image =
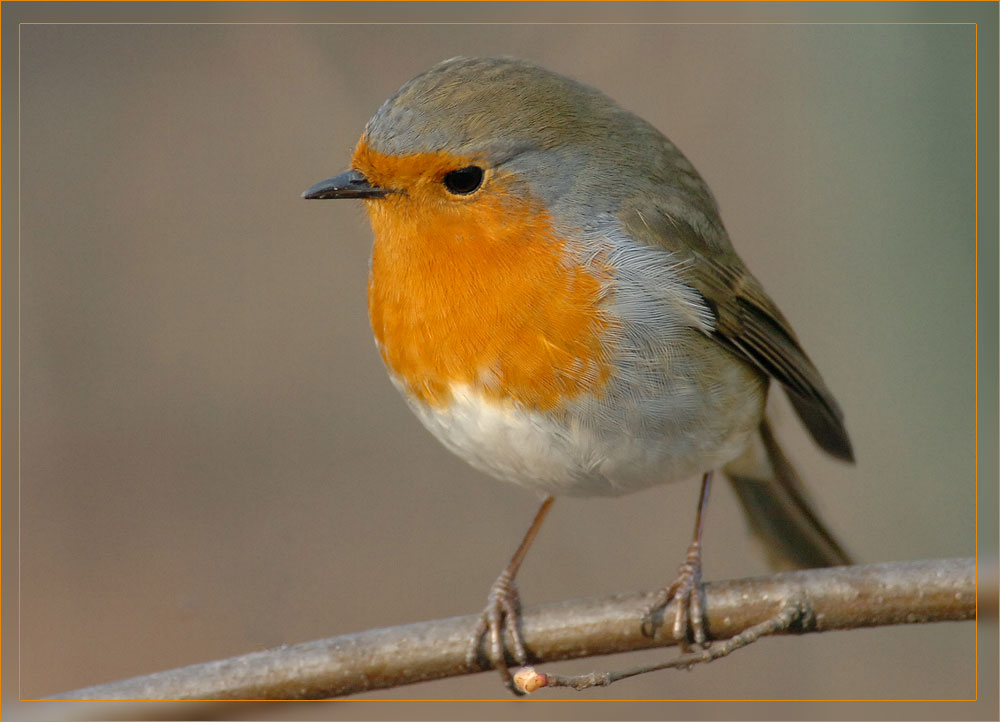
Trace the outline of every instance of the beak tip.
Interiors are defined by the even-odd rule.
[[[385,196],[388,191],[383,189],[371,186],[363,174],[354,170],[349,170],[341,175],[321,181],[305,190],[300,196],[304,199],[333,199],[344,198],[348,199],[363,198],[380,198]]]

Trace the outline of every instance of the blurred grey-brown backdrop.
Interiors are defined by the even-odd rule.
[[[791,321],[844,408],[859,460],[852,469],[816,451],[784,404],[775,404],[781,434],[826,519],[861,561],[878,561],[973,555],[975,545],[974,393],[975,39],[973,26],[179,26],[33,25],[21,27],[21,517],[21,691],[25,698],[297,641],[476,611],[534,512],[536,498],[466,468],[424,432],[386,379],[367,325],[364,284],[371,237],[359,205],[300,201],[302,189],[342,170],[367,118],[403,81],[439,60],[462,53],[524,56],[596,86],[664,131],[691,159],[715,191],[735,245]],[[607,699],[853,699],[970,698],[975,694],[975,628],[967,624],[873,630],[767,642],[691,674],[660,673],[587,695]],[[694,480],[616,500],[560,500],[522,571],[525,604],[659,586],[673,576],[689,537],[698,486]],[[719,485],[710,511],[705,561],[708,580],[767,572],[726,487]],[[370,695],[379,699],[504,698],[492,673]],[[531,707],[535,716],[625,714],[598,707]],[[636,657],[551,665],[557,673],[624,666]],[[635,714],[670,715],[662,705]]]

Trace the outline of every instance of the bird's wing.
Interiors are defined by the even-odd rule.
[[[675,259],[683,262],[679,266],[686,282],[699,292],[716,319],[712,336],[739,356],[766,372],[781,383],[798,415],[817,443],[832,456],[853,462],[853,450],[843,422],[842,411],[817,370],[800,345],[788,322],[723,236],[712,244],[706,241],[703,233],[673,217],[648,209],[646,214],[638,213],[626,214],[622,219],[634,239],[671,250]]]

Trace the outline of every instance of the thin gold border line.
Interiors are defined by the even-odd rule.
[[[716,699],[694,698],[639,698],[551,699],[533,698],[529,704],[551,704],[632,703],[650,702],[655,703],[799,703],[843,702],[848,703],[922,703],[967,703],[979,701],[975,698],[798,698],[793,699],[775,698],[734,698]],[[352,699],[348,697],[337,697],[329,699],[260,699],[250,698],[228,699],[210,698],[188,699],[150,699],[144,698],[126,699],[65,699],[55,700],[40,698],[20,700],[26,702],[42,702],[54,704],[67,703],[71,704],[78,703],[88,704],[95,703],[231,703],[328,703],[332,701],[349,701],[353,703],[394,703],[398,704],[417,703],[500,703],[516,701],[509,698],[481,698],[459,699],[419,698],[393,699]],[[441,680],[430,680],[423,683]]]
[[[679,21],[631,22],[626,21],[604,22],[508,21],[475,22],[471,21],[403,21],[389,22],[367,21],[312,22],[304,21],[282,21],[274,22],[252,21],[241,22],[235,21],[116,21],[112,22],[90,21],[68,22],[24,22],[19,25],[41,25],[48,26],[71,25],[116,26],[320,26],[327,25],[350,26],[551,26],[555,25],[572,26],[970,26],[976,26],[974,22],[949,21],[945,22],[889,21],[870,22],[823,21],[785,22],[774,21],[748,22]]]
[[[0,334],[0,380],[2,377],[2,334]],[[3,449],[3,445],[0,443],[0,468],[2,468]],[[2,144],[0,144],[0,167],[2,167],[3,151]],[[0,194],[0,217],[2,217],[2,194]],[[0,595],[0,618],[2,618],[2,595]],[[0,499],[0,519],[2,519],[2,499]],[[2,118],[0,118],[0,137],[2,137]],[[0,670],[0,689],[2,689],[2,670]],[[0,414],[0,432],[2,432],[2,414]],[[2,5],[0,5],[0,22],[2,22]],[[0,254],[0,271],[2,271],[2,254]],[[2,77],[0,77],[0,91],[2,91]],[[2,311],[2,299],[0,299],[0,311]],[[2,631],[0,631],[0,642],[2,642]],[[2,571],[2,562],[0,562],[0,571]],[[0,182],[0,189],[2,189],[2,182]],[[2,281],[0,281],[0,288],[2,288]],[[0,321],[0,328],[2,328],[2,321]],[[2,712],[2,705],[0,705],[0,712]],[[0,279],[2,279],[2,273],[0,273]],[[0,438],[2,438],[2,433],[0,433]]]
[[[2,377],[2,334],[0,334],[0,380]],[[2,468],[3,448],[2,442],[0,445],[0,468]],[[0,167],[2,167],[3,151],[2,144],[0,144]],[[2,194],[0,194],[0,218],[2,218]],[[0,595],[0,618],[2,618],[2,595]],[[0,498],[0,519],[2,519],[2,498]],[[2,117],[0,117],[0,137],[2,137]],[[0,689],[2,689],[2,670],[0,670]],[[0,5],[0,23],[2,23],[2,5]],[[0,414],[0,432],[2,432],[2,414]],[[0,271],[2,271],[2,254],[0,254]],[[2,77],[0,77],[0,91],[2,91]],[[0,311],[2,311],[2,299],[0,299]],[[2,631],[0,631],[0,642],[2,642]],[[2,571],[2,562],[0,562],[0,571]],[[2,189],[2,181],[0,181],[0,189]],[[2,289],[2,281],[0,281],[0,289]],[[0,328],[2,328],[2,320],[0,320]],[[0,704],[0,712],[2,712],[2,704]],[[2,273],[0,273],[0,279],[2,279]],[[2,319],[2,314],[0,314],[0,319]],[[2,438],[2,433],[0,433],[0,438]]]
[[[806,2],[812,4],[818,4],[830,0],[774,0],[778,2]],[[671,3],[679,2],[683,0],[637,0],[646,3]],[[956,2],[960,0],[914,0],[917,2],[935,3],[948,2]],[[837,0],[837,2],[852,2],[857,4],[870,3],[870,0]],[[443,0],[447,2],[470,2],[477,4],[486,0]],[[892,3],[915,2],[912,0],[887,0]],[[985,4],[996,0],[970,0],[974,2]],[[720,3],[727,0],[704,0],[711,3]],[[586,2],[606,2],[609,0],[582,0]],[[22,2],[41,2],[44,0],[22,0]],[[369,0],[369,2],[388,2],[391,0]],[[114,2],[126,2],[135,0],[110,0]],[[417,3],[422,0],[403,0],[407,2]],[[180,1],[193,2],[197,0],[171,0],[175,2]],[[66,3],[80,0],[57,0]],[[137,0],[143,2],[153,2],[159,0]],[[320,2],[325,0],[305,0],[309,2]],[[331,0],[335,2],[347,2],[350,0]],[[570,2],[574,0],[555,0],[559,2]],[[266,0],[250,0],[254,2],[263,2]],[[617,3],[625,0],[610,0]],[[228,2],[235,0],[224,0]],[[286,2],[289,0],[281,0]]]
[[[976,632],[974,636],[975,654],[975,698],[978,702],[978,619],[978,468],[978,22],[975,26],[975,124],[974,128],[975,134],[974,180],[975,184],[974,203],[975,212],[974,217],[974,317],[975,321],[974,336],[974,366],[975,370],[974,381],[974,466],[975,496],[974,537],[975,554],[974,575],[976,592],[975,607],[975,626]]]
[[[18,560],[17,564],[18,590],[17,600],[18,616],[18,699],[21,699],[21,546],[21,23],[18,27],[18,210],[17,214],[18,224],[18,446],[17,450],[18,462]]]
[[[288,26],[342,25],[353,26],[438,26],[445,25],[530,26],[553,25],[586,26],[795,26],[974,26],[975,92],[975,186],[974,309],[975,419],[975,542],[976,615],[974,696],[972,700],[956,699],[874,699],[849,701],[864,702],[978,701],[978,210],[978,22],[917,22],[911,21],[881,22],[731,22],[686,21],[670,22],[582,22],[508,21],[484,22],[455,21],[447,22],[306,22],[302,21],[286,22],[198,22],[194,21],[176,22],[87,22],[20,22],[18,26],[18,254],[17,262],[18,278],[17,328],[18,332],[18,440],[17,449],[18,471],[18,559],[17,563],[18,597],[18,701],[25,701],[21,695],[21,325],[21,65],[21,26],[26,25],[52,26],[73,25],[97,26]],[[846,701],[842,699],[756,700],[733,699],[729,700],[709,700],[715,702],[803,702]],[[709,701],[701,699],[674,699],[658,701],[688,702]],[[473,700],[396,700],[401,701],[477,701]],[[537,700],[555,702],[574,700]],[[629,701],[625,700],[589,700],[594,701]]]

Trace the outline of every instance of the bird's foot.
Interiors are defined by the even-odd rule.
[[[643,618],[643,632],[648,636],[653,636],[658,626],[666,621],[656,617],[666,613],[666,606],[673,601],[673,615],[672,634],[684,653],[691,652],[691,640],[700,647],[707,648],[709,644],[705,628],[705,607],[702,583],[702,571],[700,547],[700,540],[696,539],[689,548],[687,556],[680,568],[676,579],[667,587],[660,590]]]
[[[490,589],[487,604],[480,618],[470,641],[466,656],[466,662],[469,667],[475,669],[485,668],[480,663],[480,650],[483,640],[487,642],[485,652],[489,665],[498,670],[506,687],[516,695],[525,694],[515,683],[509,670],[504,641],[504,627],[509,634],[511,645],[510,652],[517,664],[524,666],[527,662],[527,654],[520,628],[520,603],[518,591],[511,572],[508,568],[499,576]]]

